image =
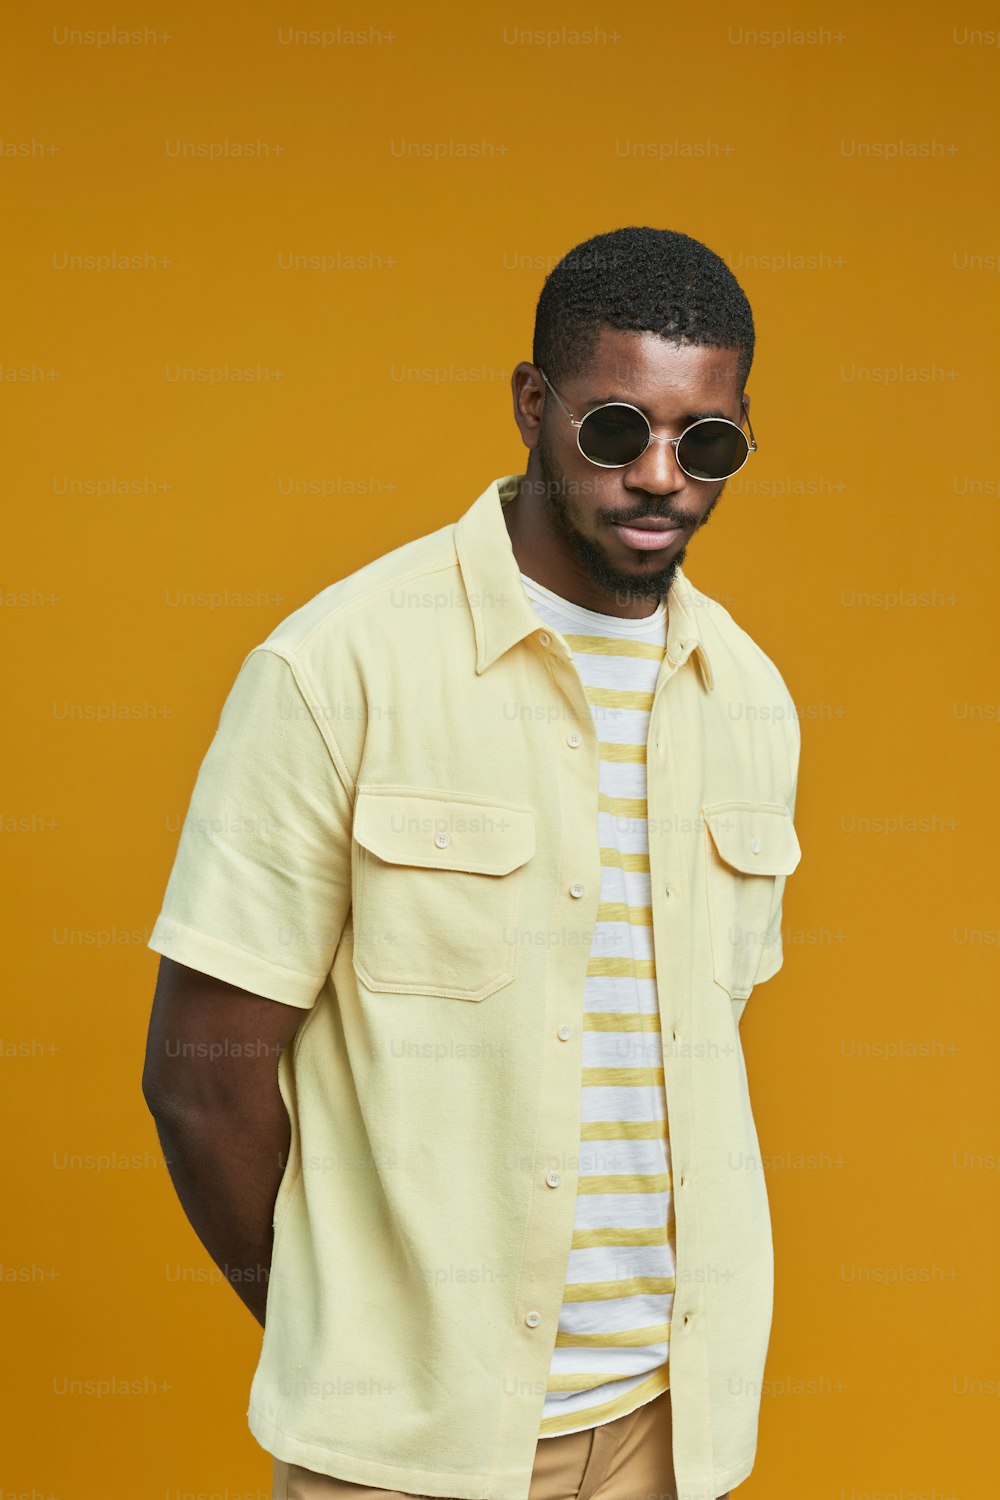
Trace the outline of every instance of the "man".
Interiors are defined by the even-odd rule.
[[[265,1329],[247,1415],[251,1432],[273,1456],[275,1500],[369,1500],[414,1494],[474,1500],[717,1499],[751,1472],[772,1306],[772,1235],[738,1027],[750,991],[781,967],[781,896],[801,854],[793,822],[799,758],[798,718],[778,669],[723,608],[688,582],[686,548],[754,447],[744,386],[755,348],[751,308],[727,266],[700,242],[671,231],[632,227],[597,236],[572,250],[547,278],[537,309],[532,359],[513,371],[514,416],[529,455],[525,473],[495,480],[457,521],[396,548],[310,599],[245,656],[198,776],[151,946],[162,955],[143,1082],[179,1196],[204,1245]]]

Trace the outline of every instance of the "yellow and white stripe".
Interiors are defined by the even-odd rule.
[[[598,733],[600,761],[598,828],[601,856],[601,892],[584,992],[580,1170],[573,1236],[562,1307],[539,1433],[541,1438],[589,1428],[626,1414],[667,1389],[670,1323],[676,1272],[671,1169],[653,945],[647,826],[646,755],[650,707],[666,640],[666,605],[642,620],[599,614],[566,601],[521,573],[525,590],[539,617],[562,634],[572,652]]]

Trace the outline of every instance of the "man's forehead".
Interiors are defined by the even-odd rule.
[[[589,362],[589,371],[613,378],[632,379],[662,376],[669,373],[718,380],[737,377],[740,364],[740,350],[733,348],[668,339],[654,334],[637,334],[625,331],[603,330]]]
[[[668,398],[672,395],[682,398],[693,397],[726,399],[738,389],[739,363],[733,351],[704,348],[700,359],[673,364],[632,360],[595,360],[574,381],[577,391],[589,402],[627,400],[642,396],[650,400]]]

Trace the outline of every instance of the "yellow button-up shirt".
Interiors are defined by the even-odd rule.
[[[599,898],[598,745],[590,709],[564,637],[541,621],[524,592],[502,511],[522,476],[494,481],[457,521],[399,547],[322,590],[245,656],[199,771],[150,947],[196,969],[308,1012],[277,1068],[291,1127],[291,1151],[275,1203],[273,1256],[261,1353],[250,1391],[249,1430],[275,1457],[360,1484],[465,1500],[527,1500],[571,1245],[579,1164],[582,998]],[[800,742],[797,714],[779,671],[747,634],[678,569],[669,595],[667,645],[651,705],[647,754],[648,835],[655,965],[673,1174],[677,1270],[669,1359],[678,1500],[713,1500],[745,1479],[754,1462],[761,1381],[771,1322],[773,1256],[768,1204],[749,1097],[738,1024],[750,991],[780,968],[782,888],[801,857],[793,820]]]

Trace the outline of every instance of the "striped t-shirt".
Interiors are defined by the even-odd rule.
[[[649,717],[655,684],[666,645],[667,611],[663,602],[646,618],[629,619],[597,613],[569,602],[521,573],[524,590],[540,618],[563,636],[580,676],[596,728],[600,761],[598,832],[601,860],[601,890],[584,990],[580,1165],[573,1234],[564,1295],[539,1432],[541,1438],[585,1429],[616,1419],[661,1394],[669,1386],[668,1351],[675,1278],[675,1245],[671,1169],[653,945],[647,826],[646,755]]]

